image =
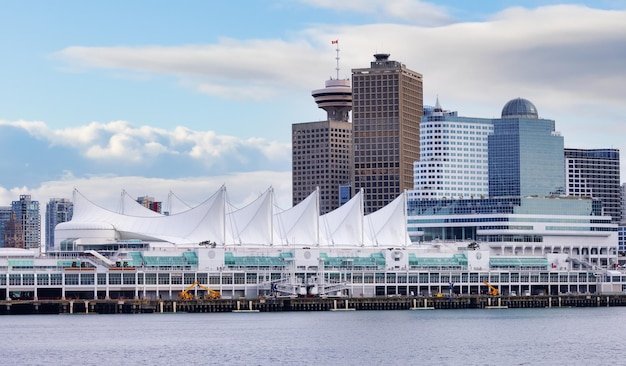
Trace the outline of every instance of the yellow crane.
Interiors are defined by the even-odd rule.
[[[207,292],[205,295],[205,299],[218,299],[221,297],[221,293],[218,291],[212,289],[203,285],[200,284],[196,285]]]
[[[499,290],[492,285],[488,282],[486,281],[481,282],[490,289],[489,290],[487,293],[487,294],[491,295],[496,296],[499,294]]]
[[[196,280],[195,282],[179,293],[179,299],[186,300],[193,300],[194,296],[191,292],[196,286],[206,291],[205,299],[218,299],[222,296],[220,292],[200,284]]]

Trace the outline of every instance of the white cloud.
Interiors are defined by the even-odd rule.
[[[414,24],[429,25],[438,25],[451,23],[452,19],[448,14],[448,8],[427,2],[416,0],[389,0],[385,1],[373,0],[344,0],[340,1],[332,0],[300,0],[302,2],[315,7],[323,8],[338,11],[344,11],[370,14],[389,19],[406,21]]]
[[[85,126],[55,130],[50,129],[45,123],[38,121],[31,122],[22,120],[13,122],[0,120],[0,126],[9,126],[23,130],[39,140],[46,141],[52,146],[66,147],[76,150],[85,158],[95,160],[113,161],[117,160],[124,163],[137,164],[145,163],[147,159],[152,159],[165,156],[186,156],[191,159],[201,161],[208,165],[224,163],[234,158],[243,163],[258,159],[259,155],[270,161],[288,163],[290,159],[290,144],[271,141],[259,138],[243,138],[232,136],[217,135],[214,131],[194,131],[179,125],[172,130],[168,130],[146,126],[135,127],[125,121],[115,121],[108,123],[93,122]]]
[[[309,76],[296,66],[309,64],[320,56],[317,50],[304,40],[289,42],[277,40],[253,40],[243,41],[225,38],[212,45],[192,45],[172,47],[149,46],[143,47],[85,47],[75,46],[66,48],[52,55],[68,63],[68,66],[77,70],[95,68],[129,71],[142,74],[157,74],[177,77],[181,84],[199,92],[219,97],[240,100],[244,98],[255,99],[262,99],[274,96],[279,89],[294,87],[294,80],[315,82]],[[321,71],[319,62],[312,70]]]
[[[340,25],[317,25],[313,28],[302,30],[293,41],[224,39],[215,44],[172,47],[69,47],[56,54],[65,61],[93,68],[117,69],[177,76],[180,82],[199,91],[221,97],[241,99],[278,96],[296,89],[310,90],[319,86],[332,69],[330,62],[330,39],[340,38],[342,43],[341,64],[344,69],[367,66],[374,52],[387,51],[411,68],[424,74],[426,90],[445,92],[447,99],[503,103],[502,96],[515,90],[535,92],[538,97],[557,92],[556,103],[565,101],[575,105],[590,98],[603,102],[622,103],[620,92],[625,71],[621,64],[626,52],[626,11],[603,11],[580,6],[564,5],[540,7],[536,9],[512,8],[496,14],[487,22],[460,23],[432,28],[394,24],[373,24],[360,26]],[[310,2],[320,7],[347,8],[368,8],[361,1],[333,2],[319,0]],[[401,7],[405,4],[424,5],[420,2],[397,1],[382,7]]]

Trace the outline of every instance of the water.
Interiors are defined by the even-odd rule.
[[[577,365],[624,364],[626,357],[623,326],[626,322],[626,308],[554,308],[546,309],[450,310],[260,313],[197,314],[31,315],[1,317],[0,362],[4,365],[101,365],[105,364],[174,365],[267,365],[271,364],[326,365]]]

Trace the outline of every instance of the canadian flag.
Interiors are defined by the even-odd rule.
[[[338,40],[333,40],[332,39],[331,44],[338,44]]]

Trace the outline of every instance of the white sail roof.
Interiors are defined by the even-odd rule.
[[[326,246],[343,245],[361,246],[363,243],[363,214],[362,193],[360,190],[351,200],[334,210],[321,216],[319,225],[320,229],[320,245]]]
[[[226,233],[227,235],[226,244],[234,244],[238,245],[245,244],[256,244],[269,245],[273,243],[272,239],[273,189],[270,188],[253,202],[238,210],[228,213],[226,219],[227,228]]]
[[[410,241],[407,230],[405,212],[406,212],[405,203],[405,198],[406,192],[404,192],[393,201],[377,211],[365,216],[364,230],[365,246],[376,246],[391,247],[406,246]]]
[[[193,207],[185,202],[172,192],[170,191],[168,195],[168,205],[167,209],[170,215],[173,214],[177,214],[188,210],[192,208]]]
[[[274,243],[278,245],[293,245],[314,246],[319,244],[319,191],[317,189],[305,199],[291,208],[275,214],[274,219]]]
[[[73,217],[71,221],[57,225],[57,231],[70,231],[75,228],[85,227],[86,224],[96,224],[100,223],[110,225],[121,235],[121,239],[136,239],[169,241],[175,243],[196,243],[207,240],[224,244],[224,213],[225,187],[216,193],[204,202],[190,210],[177,215],[152,217],[123,215],[103,208],[88,200],[75,189],[74,196],[74,208]]]
[[[207,241],[222,245],[273,245],[296,246],[345,246],[349,247],[366,246],[397,247],[409,244],[403,194],[388,205],[368,216],[363,215],[362,192],[357,193],[351,200],[335,210],[324,215],[319,216],[319,192],[315,191],[296,206],[278,213],[274,212],[274,193],[271,187],[254,201],[243,208],[230,211],[227,204],[225,187],[221,187],[219,191],[197,206],[167,216],[154,213],[133,201],[127,200],[124,206],[132,208],[123,214],[108,210],[91,202],[76,190],[74,194],[74,213],[71,221],[57,225],[55,232],[55,244],[66,239],[90,238],[94,240],[120,240],[137,239],[156,242],[160,241],[178,244],[196,244]]]

